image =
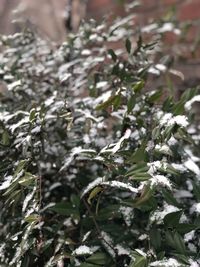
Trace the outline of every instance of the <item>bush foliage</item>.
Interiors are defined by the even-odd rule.
[[[198,88],[188,89],[177,102],[172,95],[161,87],[157,88],[156,83],[160,76],[166,75],[171,71],[163,63],[154,61],[160,49],[159,39],[162,25],[158,25],[149,41],[144,41],[142,30],[133,25],[132,15],[109,23],[104,22],[98,25],[93,21],[83,23],[78,33],[69,35],[64,43],[58,47],[40,37],[26,28],[22,33],[1,37],[0,72],[3,85],[7,84],[7,90],[1,90],[0,123],[1,150],[0,154],[1,192],[0,203],[1,207],[0,254],[1,266],[19,266],[27,267],[36,266],[101,267],[122,266],[136,267],[159,266],[198,266],[200,246],[198,236],[200,224],[200,202],[199,135],[192,111],[192,102],[199,101]],[[154,76],[154,82],[148,83]]]

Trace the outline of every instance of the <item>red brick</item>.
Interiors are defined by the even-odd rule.
[[[141,6],[144,8],[151,8],[155,7],[158,1],[156,0],[141,0],[140,3],[141,1]]]
[[[164,0],[161,2],[165,5],[172,5],[176,4],[180,2],[180,0]],[[184,0],[181,1],[183,2]]]
[[[178,18],[181,20],[192,20],[199,19],[200,17],[200,1],[198,0],[190,0],[183,4],[182,4],[178,10]]]
[[[109,5],[113,2],[109,0],[95,0],[97,1],[93,0],[92,1],[88,1],[88,7],[92,9],[101,8],[107,6],[105,5]]]

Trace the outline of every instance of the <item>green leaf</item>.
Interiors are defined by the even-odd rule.
[[[7,130],[4,130],[2,134],[2,143],[4,146],[8,146],[10,143],[10,136]]]
[[[25,221],[29,223],[35,222],[39,222],[40,218],[41,217],[37,214],[32,214],[24,218]]]
[[[168,245],[174,249],[179,253],[184,255],[186,252],[186,250],[184,242],[182,238],[178,233],[179,232],[173,231],[174,232],[170,231],[166,231],[166,241]]]
[[[103,190],[103,188],[99,186],[95,187],[90,193],[88,199],[88,203],[91,204],[91,200],[99,193]]]
[[[14,173],[14,177],[16,177],[25,167],[29,161],[30,160],[21,160],[18,165]]]
[[[26,187],[34,183],[37,179],[37,177],[28,172],[25,172],[24,176],[21,177],[19,181],[19,184]]]
[[[36,109],[31,109],[29,117],[29,121],[32,122],[33,122],[36,116]]]
[[[130,264],[129,267],[147,267],[147,259],[145,257],[141,256],[139,257],[137,257],[135,261]]]
[[[134,95],[132,95],[128,101],[127,106],[127,112],[130,113],[133,109],[136,103],[136,99]]]
[[[155,226],[152,230],[151,228],[150,235],[150,241],[156,251],[160,251],[161,249],[161,235],[159,229],[156,229]]]
[[[193,224],[183,223],[181,223],[176,226],[177,231],[181,234],[185,234],[193,230],[195,230],[199,228],[197,225]]]
[[[129,179],[137,181],[145,181],[150,179],[151,177],[152,176],[147,173],[140,173],[138,174],[137,174],[134,176],[129,177]]]
[[[145,83],[142,79],[141,81],[139,81],[133,85],[133,88],[132,88],[135,93],[139,93],[144,87]]]
[[[108,100],[107,100],[104,102],[96,106],[96,110],[106,109],[107,108],[113,104],[116,100],[117,98],[118,100],[119,95],[113,95],[109,97]]]
[[[197,201],[200,201],[200,184],[196,182],[193,181],[192,186],[193,184],[193,192]]]
[[[69,215],[77,214],[77,212],[75,208],[70,204],[72,203],[66,202],[61,202],[54,205],[55,206],[48,208],[53,211],[54,211],[59,214],[62,215],[71,216]]]
[[[151,185],[145,185],[141,193],[140,197],[136,198],[134,201],[134,207],[138,207],[142,205],[148,201],[151,197],[153,192],[153,189],[149,186]]]
[[[160,89],[159,91],[155,91],[155,93],[151,94],[148,100],[149,100],[149,102],[153,103],[157,101],[161,98],[162,94],[162,92]]]
[[[145,149],[146,149],[146,141],[143,141],[143,142],[139,148],[135,151],[131,157],[131,161],[134,162],[139,163],[137,162],[142,162],[146,161],[147,153]]]
[[[133,255],[134,259],[130,264],[129,267],[147,267],[148,261],[145,255],[144,257],[140,252],[136,251],[134,251]]]
[[[125,45],[126,47],[127,52],[130,54],[131,52],[131,43],[129,39],[127,37]]]
[[[177,212],[172,212],[168,214],[164,217],[164,224],[168,227],[176,227],[179,223],[180,217],[181,219],[182,211],[175,211]]]
[[[169,190],[163,189],[162,188],[162,193],[165,199],[165,200],[168,204],[173,205],[177,207],[181,206],[180,205]]]
[[[117,56],[113,50],[114,49],[109,49],[108,52],[109,55],[111,56],[113,61],[116,62],[117,58]]]
[[[96,265],[94,266],[98,265],[105,266],[107,264],[108,260],[108,258],[106,254],[104,253],[99,252],[97,253],[96,253],[87,258],[87,263],[93,264],[95,264],[91,266],[93,266]]]

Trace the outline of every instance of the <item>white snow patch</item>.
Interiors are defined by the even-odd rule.
[[[93,253],[90,247],[89,247],[85,245],[81,245],[81,246],[74,250],[72,254],[75,255],[91,255]]]
[[[108,253],[114,258],[115,258],[115,252],[114,250],[112,238],[105,232],[103,231],[101,231],[102,242]]]
[[[158,161],[155,161],[147,163],[147,165],[149,168],[148,173],[153,176],[157,171],[158,170],[162,168],[165,169],[167,168],[167,164],[166,162]]]
[[[113,144],[110,144],[103,148],[100,152],[100,154],[105,153],[111,153],[113,154],[117,152],[120,148],[124,140],[129,139],[129,138],[131,134],[131,130],[129,129],[127,129],[124,135],[125,136],[122,136],[118,142]]]
[[[161,28],[160,26],[159,29],[157,31],[160,33],[162,33],[170,31],[174,32],[177,36],[178,35],[182,32],[178,29],[174,27],[176,26],[174,24],[170,22],[167,22],[163,24]]]
[[[164,144],[165,145],[161,145],[157,144],[155,147],[156,150],[162,153],[167,154],[171,154],[172,153],[168,145]]]
[[[186,169],[184,165],[183,164],[179,164],[173,163],[170,165],[176,170],[182,173],[186,171]]]
[[[184,108],[185,106],[185,109],[189,111],[192,107],[192,104],[196,102],[200,102],[200,95],[197,95],[195,96],[190,100],[186,102]]]
[[[125,183],[117,181],[110,181],[106,182],[102,182],[101,184],[104,185],[106,185],[117,188],[122,189],[126,189],[134,193],[137,193],[138,191],[138,189],[133,187],[130,183]]]
[[[108,91],[104,93],[94,100],[94,105],[98,105],[99,103],[107,101],[111,96],[112,91],[111,93],[111,91]]]
[[[142,241],[149,238],[147,234],[144,234],[140,235],[138,239]]]
[[[160,122],[161,126],[172,126],[176,124],[180,126],[181,127],[187,127],[189,124],[187,117],[185,115],[181,115],[173,116],[174,115],[170,113],[166,113],[161,119]]]
[[[170,146],[173,146],[177,144],[178,141],[177,141],[172,135],[168,141],[168,145]]]
[[[127,226],[131,226],[132,220],[134,216],[134,209],[130,207],[127,207],[121,206],[119,210],[122,214],[125,222]]]
[[[198,203],[193,204],[190,210],[191,213],[197,212],[196,213],[200,214],[200,202]]]
[[[190,267],[199,267],[199,263],[190,259],[189,261],[190,263]]]
[[[34,188],[25,198],[23,204],[22,211],[24,212],[26,209],[31,199],[33,198],[36,191],[36,187],[34,187]]]
[[[198,166],[192,159],[188,159],[184,164],[185,167],[189,170],[196,174],[198,176],[200,176],[200,168]]]
[[[2,190],[7,189],[10,185],[12,181],[12,177],[13,178],[10,174],[10,176],[5,177],[5,181],[0,185],[0,190]]]
[[[195,232],[195,230],[193,230],[189,232],[184,235],[184,241],[186,242],[190,241],[194,238]]]
[[[172,205],[165,204],[162,211],[156,211],[151,215],[150,220],[151,222],[155,222],[155,221],[159,224],[161,224],[165,216],[170,213],[175,212],[181,210],[176,207]]]
[[[18,86],[22,85],[21,84],[21,80],[17,80],[19,81],[16,81],[12,83],[7,85],[9,91],[11,91]]]
[[[91,233],[91,231],[89,231],[83,236],[82,241],[83,242],[85,242]]]
[[[130,255],[131,251],[129,249],[125,248],[122,246],[118,244],[118,245],[115,246],[116,251],[117,249],[117,254],[120,255]]]
[[[175,259],[171,258],[168,259],[163,260],[159,261],[156,261],[150,264],[150,266],[151,266],[160,267],[158,266],[162,267],[164,266],[165,267],[178,267],[182,265]]]
[[[154,176],[150,179],[152,187],[154,185],[158,185],[165,186],[169,188],[171,188],[171,184],[168,178],[163,175],[152,175]]]
[[[97,89],[105,87],[109,84],[108,83],[107,81],[100,81],[102,82],[98,82],[96,85],[96,87]]]

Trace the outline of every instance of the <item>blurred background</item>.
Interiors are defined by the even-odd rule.
[[[100,22],[106,16],[115,16],[119,15],[123,16],[125,10],[124,6],[129,3],[137,1],[111,0],[22,0],[0,0],[0,34],[11,34],[20,31],[25,25],[36,30],[42,36],[59,44],[65,40],[68,32],[76,32],[82,20],[87,20],[93,18]],[[174,64],[177,69],[184,74],[185,79],[182,88],[190,86],[197,85],[200,81],[200,0],[140,0],[140,6],[136,9],[135,20],[141,28],[146,25],[152,25],[155,23],[172,22],[181,29],[181,34],[177,35],[174,31],[165,29],[163,36],[166,52],[169,50],[174,59]],[[171,24],[168,23],[169,29]]]

